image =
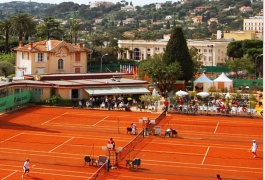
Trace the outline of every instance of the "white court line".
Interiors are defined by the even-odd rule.
[[[217,130],[219,125],[219,122],[218,122],[215,129],[214,133],[216,133]]]
[[[174,163],[166,161],[161,162],[163,163],[158,164],[154,163],[155,164],[145,163],[145,162],[149,160],[144,160],[142,164],[144,165],[145,164],[153,166],[157,166],[161,167],[161,166],[165,167],[169,167],[172,168],[172,163],[174,167],[175,168],[179,168],[177,167],[183,168],[192,169],[190,168],[197,169],[212,170],[210,171],[216,170],[221,171],[219,170],[225,171],[238,172],[239,170],[240,168],[240,172],[247,172],[252,173],[259,174],[263,173],[263,169],[261,168],[258,169],[256,168],[245,167],[231,166],[215,165],[207,164],[204,166],[198,165],[200,164],[188,163]],[[236,169],[230,169],[232,168],[238,168]],[[183,166],[183,164],[186,165],[188,166]],[[224,168],[230,168],[228,169],[223,169]],[[259,170],[260,172],[256,171]],[[222,169],[218,169],[221,168],[223,168]],[[181,165],[176,165],[179,164]],[[158,162],[160,162],[159,160]],[[207,166],[209,167],[206,167]]]
[[[1,143],[5,142],[20,135],[24,133],[25,132],[22,132],[18,134],[11,137],[0,142]]]
[[[203,160],[201,164],[203,165],[207,155],[210,148],[210,146],[208,146],[207,150],[203,159]]]
[[[66,114],[68,114],[68,112],[64,113],[49,120],[42,123],[41,125],[43,125],[50,122],[51,121],[60,117]]]
[[[32,173],[37,174],[42,174],[51,175],[58,176],[69,177],[73,177],[75,179],[81,178],[84,179],[88,179],[88,175],[89,176],[94,174],[94,172],[88,173],[84,173],[84,175],[66,175],[65,173],[61,174],[55,173],[48,173],[36,171],[34,170],[35,171],[31,173],[34,174]],[[0,170],[13,170],[11,169],[4,169],[0,168]],[[56,171],[56,169],[49,169],[51,171]],[[19,171],[15,171],[18,172],[23,172],[23,170]],[[66,172],[70,172],[72,171],[63,171]],[[47,170],[46,168],[42,168],[45,170]],[[72,172],[76,173],[78,172],[73,171]]]
[[[106,116],[106,117],[94,124],[91,126],[94,126],[98,124],[108,118],[110,116]]]
[[[59,145],[48,152],[51,152],[65,144],[75,138],[73,137],[63,143]]]
[[[18,172],[19,171],[14,171],[14,172],[1,179],[2,180],[4,180],[8,178],[14,174]]]
[[[66,173],[64,172],[71,173],[79,174],[83,175],[84,173],[84,175],[89,174],[93,174],[92,172],[90,173],[86,171],[85,172],[79,171],[73,171],[61,169],[45,168],[34,168],[34,173],[37,170],[45,170],[49,171],[50,170],[57,173]],[[21,166],[17,166],[11,165],[0,164],[1,170],[8,170],[12,171],[15,169],[6,169],[9,168],[14,168],[18,169],[16,168],[22,169]],[[80,166],[80,167],[84,167],[82,166],[84,165]]]

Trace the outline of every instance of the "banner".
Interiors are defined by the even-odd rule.
[[[20,93],[19,93],[8,96],[1,98],[0,99],[0,111],[6,110],[6,109],[10,108],[24,104],[28,103],[30,100],[30,91],[25,91]]]

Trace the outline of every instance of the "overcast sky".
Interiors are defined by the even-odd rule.
[[[47,3],[58,4],[64,2],[72,2],[80,4],[84,4],[88,5],[90,1],[92,3],[96,1],[94,0],[0,0],[0,3],[2,3],[14,1],[22,1],[27,2],[32,1],[30,2]],[[127,0],[127,2],[132,2],[134,6],[142,6],[147,4],[158,3],[163,3],[167,1],[165,0]],[[98,1],[113,2],[113,3],[120,2],[120,0],[96,0]],[[180,0],[172,0],[172,2],[177,2]]]

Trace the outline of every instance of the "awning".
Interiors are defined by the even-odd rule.
[[[150,92],[150,91],[143,87],[135,86],[131,87],[100,87],[88,88],[84,88],[84,89],[88,94],[92,96],[99,95],[108,95],[125,94],[149,94]]]

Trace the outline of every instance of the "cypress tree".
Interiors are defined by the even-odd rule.
[[[185,80],[186,82],[192,78],[193,77],[194,69],[194,65],[192,59],[191,55],[190,57],[188,46],[181,27],[176,27],[172,29],[172,31],[171,36],[166,47],[166,50],[163,56],[163,61],[168,65],[172,64],[170,63],[178,62],[180,65],[183,73],[182,74],[179,78],[179,80]]]

